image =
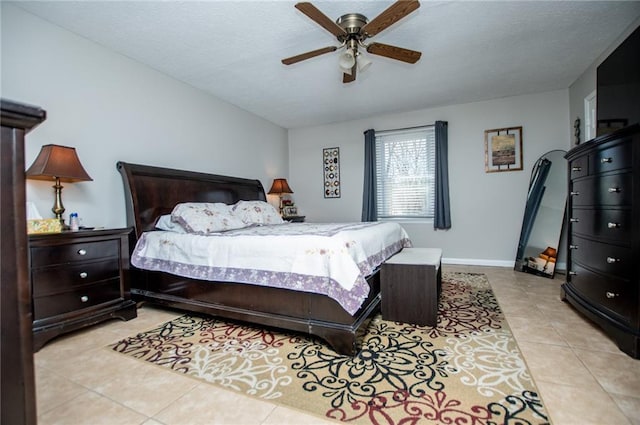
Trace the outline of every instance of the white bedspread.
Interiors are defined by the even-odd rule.
[[[388,222],[369,223],[339,223],[335,224],[289,223],[250,227],[207,236],[202,236],[162,231],[145,232],[139,240],[132,256],[132,264],[141,269],[163,271],[182,276],[205,280],[258,284],[324,294],[336,299],[351,315],[356,312],[368,295],[369,287],[364,279],[389,257],[404,247],[411,246],[407,233],[399,224]]]

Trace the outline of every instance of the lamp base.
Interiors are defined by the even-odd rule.
[[[62,216],[65,211],[65,208],[62,202],[61,194],[63,187],[60,183],[60,180],[57,176],[55,179],[55,185],[53,186],[55,193],[55,199],[54,204],[52,208],[52,212],[54,213],[56,218],[60,220],[64,228],[64,220]]]

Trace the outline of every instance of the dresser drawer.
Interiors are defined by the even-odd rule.
[[[611,277],[606,277],[590,271],[574,263],[571,267],[571,272],[576,274],[571,275],[571,283],[573,287],[592,303],[603,307],[619,316],[625,322],[629,322],[632,317],[634,317],[637,311],[637,289],[631,282],[624,280]]]
[[[574,160],[570,162],[569,166],[570,174],[570,178],[573,179],[586,176],[588,175],[588,156],[585,155]]]
[[[591,177],[573,182],[571,192],[571,201],[574,206],[590,206],[594,205],[603,206],[629,206],[632,202],[632,173],[625,172],[617,174],[602,176],[597,178]]]
[[[596,239],[621,244],[630,244],[632,237],[632,215],[630,210],[612,209],[574,209],[571,213],[569,230],[574,234],[584,235]]]
[[[622,169],[629,168],[631,167],[632,155],[632,145],[629,143],[625,143],[596,151],[589,155],[589,173],[594,174]]]
[[[64,292],[78,286],[87,285],[91,283],[119,277],[119,260],[116,258],[105,261],[89,262],[78,264],[42,268],[32,270],[32,277],[33,293],[35,297]]]
[[[110,240],[87,242],[82,242],[52,246],[37,246],[31,248],[31,267],[40,267],[46,265],[60,264],[78,261],[83,261],[102,258],[114,257],[118,257],[120,253],[119,251],[120,241],[115,239]]]
[[[576,236],[572,236],[570,245],[572,261],[596,270],[606,274],[610,274],[625,279],[631,279],[634,265],[633,262],[632,250],[631,248],[608,244],[581,238]]]
[[[77,287],[72,290],[54,295],[50,295],[42,297],[34,297],[33,302],[33,314],[34,320],[38,320],[48,318],[70,312],[73,312],[101,304],[121,299],[120,280],[117,278],[95,284],[82,287]]]

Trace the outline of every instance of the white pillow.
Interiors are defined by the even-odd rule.
[[[171,220],[179,224],[189,233],[204,235],[246,227],[245,223],[233,214],[230,206],[223,203],[182,203],[175,206],[171,214]]]
[[[178,233],[187,233],[185,229],[178,223],[171,220],[171,215],[163,215],[159,217],[158,221],[156,222],[155,227],[160,230],[170,231]]]
[[[282,218],[276,209],[276,208],[267,202],[261,201],[243,201],[241,200],[234,205],[232,210],[234,215],[242,220],[246,225],[257,224],[279,224],[284,222]]]

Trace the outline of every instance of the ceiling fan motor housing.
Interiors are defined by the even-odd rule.
[[[336,24],[342,28],[347,32],[347,36],[338,36],[339,41],[342,42],[345,40],[355,38],[361,41],[366,38],[365,34],[360,34],[361,29],[368,23],[368,19],[364,15],[356,13],[351,13],[340,16],[336,21]]]

